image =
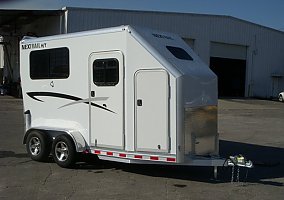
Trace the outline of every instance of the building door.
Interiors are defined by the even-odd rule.
[[[168,112],[169,100],[169,86],[168,75],[165,70],[139,70],[135,75],[135,107],[136,112],[135,119],[136,140],[135,146],[137,151],[145,151],[168,152],[169,148]]]
[[[244,97],[245,95],[245,88],[246,66],[246,60],[231,59],[211,57],[210,60],[210,67],[214,73],[218,76],[218,93],[219,97]]]
[[[218,91],[219,97],[244,97],[246,89],[246,67],[247,51],[247,47],[245,46],[215,42],[211,42],[210,47],[210,67],[214,73],[218,76]]]
[[[107,52],[91,53],[89,61],[89,77],[90,89],[89,93],[90,97],[90,130],[91,134],[90,140],[91,146],[124,149],[124,94],[123,69],[124,65],[122,52],[118,51],[113,51],[111,52]]]

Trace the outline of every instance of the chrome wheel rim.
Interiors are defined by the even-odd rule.
[[[29,149],[32,155],[35,156],[39,155],[41,151],[41,143],[39,138],[37,137],[32,137],[29,142]]]
[[[58,142],[55,146],[55,155],[58,160],[62,162],[66,161],[68,157],[69,153],[68,147],[66,143],[62,141]]]

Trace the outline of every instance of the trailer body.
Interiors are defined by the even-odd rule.
[[[41,144],[37,151],[59,147],[51,144],[53,140],[64,135],[72,141],[77,152],[92,153],[97,155],[101,159],[130,163],[148,163],[211,166],[221,166],[225,160],[219,159],[219,138],[217,130],[217,77],[179,36],[169,33],[131,26],[120,26],[111,28],[38,38],[24,38],[20,43],[20,61],[26,129],[23,143],[27,145],[28,152],[36,149],[37,140],[29,134],[36,132],[44,136],[37,141],[48,140],[47,144]]]

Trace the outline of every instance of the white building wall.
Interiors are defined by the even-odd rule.
[[[248,22],[231,17],[225,16],[190,14],[167,13],[157,12],[127,11],[117,10],[68,8],[68,15],[67,32],[73,32],[115,26],[126,24],[144,26],[152,28],[176,33],[185,38],[194,39],[194,51],[202,58],[205,63],[209,64],[210,60],[210,46],[211,42],[215,42],[240,45],[247,47],[247,65],[246,96],[269,97],[273,95],[272,86],[272,73],[284,74],[284,33],[268,28]],[[284,77],[279,77],[279,90],[284,89]]]

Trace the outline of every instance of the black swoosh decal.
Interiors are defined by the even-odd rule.
[[[47,96],[60,98],[67,99],[75,101],[83,100],[83,99],[78,97],[65,94],[49,92],[27,92],[27,95],[33,99],[41,102],[45,102],[44,101],[37,98],[39,96]],[[115,113],[115,112],[104,107],[99,105],[92,102],[91,101],[91,106],[97,107],[110,112]],[[85,104],[89,104],[89,102],[84,102]]]

